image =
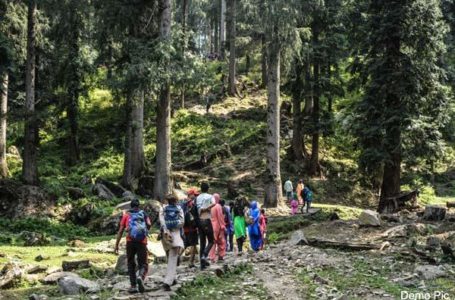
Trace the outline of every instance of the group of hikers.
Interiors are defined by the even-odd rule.
[[[299,205],[301,208],[301,212],[304,213],[305,207],[308,214],[313,200],[313,194],[308,185],[305,185],[302,179],[299,179],[296,187],[294,192],[293,184],[290,178],[284,183],[284,189],[288,203],[291,208],[291,214],[293,215],[297,214]]]
[[[199,255],[200,269],[204,270],[212,263],[223,261],[227,252],[234,252],[234,236],[237,244],[237,255],[242,256],[245,242],[249,238],[251,248],[255,253],[263,248],[266,240],[267,220],[264,209],[259,209],[257,201],[249,202],[246,197],[240,196],[227,204],[218,193],[209,194],[209,185],[206,181],[200,185],[200,191],[196,188],[190,188],[187,192],[187,199],[180,201],[172,194],[165,196],[166,204],[161,207],[159,213],[160,233],[158,238],[162,243],[167,256],[167,266],[166,275],[163,281],[163,290],[170,291],[172,285],[176,284],[176,273],[180,258],[186,248],[190,255],[190,267],[195,268],[195,259],[197,251],[197,247],[199,243]],[[151,219],[140,207],[140,202],[137,198],[130,202],[131,209],[122,216],[115,246],[115,254],[119,253],[119,244],[125,230],[127,231],[126,242],[126,251],[129,277],[131,286],[128,292],[133,293],[145,291],[144,281],[148,272],[147,251],[147,239],[148,231],[152,225]]]

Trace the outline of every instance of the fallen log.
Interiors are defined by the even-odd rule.
[[[409,201],[413,207],[417,205],[417,199],[419,195],[419,190],[414,190],[412,191],[405,191],[395,196],[385,198],[384,201],[380,201],[380,205],[378,208],[378,212],[382,214],[387,213],[393,213],[398,211],[405,207],[405,206]]]
[[[311,246],[323,248],[329,248],[344,249],[356,251],[369,250],[379,250],[383,248],[382,242],[381,244],[361,243],[343,242],[314,238],[308,238],[308,244]]]

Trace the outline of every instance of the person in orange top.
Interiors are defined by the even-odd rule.
[[[216,193],[213,195],[216,204],[211,209],[211,220],[213,229],[214,239],[214,245],[209,253],[209,257],[214,264],[217,258],[216,255],[216,251],[218,251],[218,258],[221,262],[224,258],[226,252],[225,229],[226,231],[225,218],[223,211],[223,209],[220,203],[220,195]]]
[[[296,189],[296,192],[299,205],[302,205],[303,203],[303,199],[301,195],[301,193],[304,188],[303,180],[301,178],[298,182]]]
[[[124,213],[120,222],[120,227],[117,236],[114,252],[118,255],[119,251],[119,244],[125,230],[127,231],[126,241],[126,249],[129,277],[131,286],[129,290],[130,293],[134,293],[138,292],[138,288],[142,294],[145,290],[144,281],[148,272],[147,249],[147,238],[148,230],[152,226],[149,216],[144,211],[140,210],[140,203],[138,199],[133,199],[130,204],[131,209],[128,212]],[[139,276],[136,275],[136,270],[135,255],[137,257]]]

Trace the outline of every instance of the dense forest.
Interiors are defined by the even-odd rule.
[[[335,210],[342,218],[352,210],[368,208],[384,213],[396,212],[397,202],[418,196],[420,204],[453,204],[455,197],[455,3],[450,0],[215,0],[0,0],[0,228],[0,244],[10,246],[29,241],[22,231],[33,232],[44,245],[64,243],[77,237],[93,239],[116,233],[118,205],[137,196],[142,200],[163,202],[166,196],[206,182],[225,199],[234,200],[239,194],[258,200],[265,208],[288,210],[282,188],[285,181],[302,179],[314,192],[315,201],[327,216]],[[308,225],[289,222],[294,229]],[[279,242],[282,233],[277,230],[275,237]]]

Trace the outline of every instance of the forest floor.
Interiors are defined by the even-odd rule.
[[[402,293],[433,293],[440,291],[447,293],[451,299],[455,299],[455,260],[443,255],[440,248],[428,249],[428,237],[449,233],[450,238],[455,238],[455,225],[454,221],[436,222],[426,222],[419,219],[413,212],[403,212],[399,222],[383,222],[380,227],[364,227],[359,225],[354,212],[345,212],[343,207],[336,207],[342,216],[352,216],[345,219],[329,221],[325,217],[331,211],[319,206],[320,211],[311,216],[279,216],[270,218],[268,234],[270,242],[264,251],[254,255],[250,250],[240,258],[235,253],[228,253],[224,264],[213,264],[207,271],[189,268],[185,257],[178,271],[178,283],[170,294],[160,290],[160,283],[165,273],[164,254],[156,249],[161,245],[157,242],[152,242],[153,262],[147,284],[147,293],[143,295],[127,295],[128,282],[127,276],[115,274],[114,270],[117,257],[112,254],[113,237],[89,240],[85,243],[75,246],[47,247],[0,247],[1,259],[14,259],[22,264],[31,264],[46,267],[48,272],[60,266],[63,260],[89,259],[92,267],[75,271],[82,277],[100,283],[102,292],[70,298],[77,299],[214,299],[225,297],[232,299],[399,299]],[[21,281],[20,288],[0,292],[0,299],[25,299],[33,293],[46,295],[51,299],[70,299],[69,295],[62,298],[56,285],[40,285],[26,279]],[[314,244],[306,245],[304,240],[313,240],[384,245],[383,249],[363,250]],[[50,260],[36,262],[35,257],[40,254],[52,256]],[[448,217],[453,218],[454,210]],[[44,273],[34,276],[42,277]]]

